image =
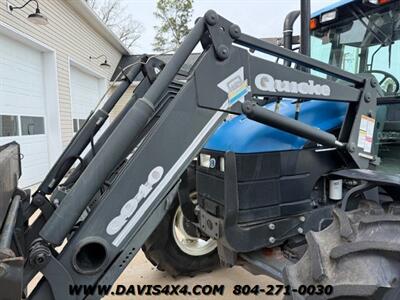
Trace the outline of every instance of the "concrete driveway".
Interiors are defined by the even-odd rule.
[[[187,277],[173,278],[166,273],[158,271],[145,257],[141,250],[133,260],[120,277],[115,284],[119,284],[127,286],[132,285],[151,285],[158,284],[164,286],[169,284],[178,285],[183,285],[187,284],[189,288],[198,285],[212,285],[216,284],[225,286],[224,295],[222,296],[169,296],[162,295],[158,296],[109,296],[103,299],[109,300],[118,299],[148,299],[152,298],[159,299],[219,299],[269,299],[280,300],[283,296],[267,296],[262,294],[256,295],[237,296],[232,293],[234,286],[238,284],[243,285],[247,284],[251,286],[260,285],[260,288],[265,288],[269,284],[278,284],[280,283],[266,276],[261,275],[255,276],[240,267],[235,267],[227,269],[221,269],[208,273],[201,274],[191,278]]]

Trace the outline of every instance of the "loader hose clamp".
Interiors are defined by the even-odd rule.
[[[154,105],[147,99],[143,97],[141,98],[140,98],[136,101],[144,102],[142,103],[146,104],[154,113],[155,111],[156,110]]]

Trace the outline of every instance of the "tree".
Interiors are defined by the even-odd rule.
[[[193,9],[193,0],[157,0],[157,11],[154,13],[155,17],[161,21],[160,25],[154,27],[157,32],[153,44],[153,49],[157,52],[164,52],[170,50],[174,50],[179,47],[183,39],[190,31],[188,24],[191,20]]]
[[[122,0],[86,0],[87,4],[95,11],[98,16],[106,25],[110,30],[114,32],[124,45],[128,48],[132,48],[144,32],[144,28],[143,24],[133,18],[133,17],[128,11],[126,5],[122,5]]]

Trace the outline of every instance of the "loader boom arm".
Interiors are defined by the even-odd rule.
[[[29,296],[30,300],[72,299],[68,293],[70,284],[113,284],[162,219],[177,191],[180,177],[207,139],[224,119],[228,113],[247,113],[249,117],[329,146],[337,146],[352,164],[361,168],[366,168],[373,158],[373,153],[366,155],[356,145],[362,114],[375,118],[376,105],[380,92],[375,79],[351,74],[307,57],[273,45],[241,33],[240,28],[212,11],[208,11],[204,17],[198,19],[194,27],[169,61],[153,82],[149,82],[135,91],[134,100],[109,130],[93,156],[85,158],[86,164],[71,182],[71,187],[57,204],[51,203],[52,210],[38,223],[29,240],[26,263],[24,267],[24,286],[39,272],[45,276]],[[340,136],[336,137],[305,125],[297,127],[301,122],[283,117],[269,111],[264,115],[262,106],[250,111],[242,108],[242,103],[254,103],[255,97],[277,96],[298,99],[316,99],[350,103]],[[199,42],[204,50],[194,65],[187,79],[177,94],[164,101],[181,67]],[[271,62],[251,54],[250,50],[266,53],[345,81],[341,83],[311,75],[307,72]],[[47,195],[55,188],[71,165],[63,163],[59,163],[39,189],[40,196],[48,202]],[[74,156],[80,155],[88,141],[88,134],[81,134],[72,142],[79,145]],[[53,248],[62,244],[68,236],[68,240],[59,254]],[[131,74],[132,78],[136,76],[140,69],[134,69]],[[102,187],[107,180],[108,188],[102,192]],[[82,220],[82,215],[89,206],[90,210]],[[84,299],[82,294],[73,299]],[[85,299],[99,299],[93,296]]]

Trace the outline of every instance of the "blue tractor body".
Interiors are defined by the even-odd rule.
[[[223,123],[208,141],[204,148],[208,150],[220,151],[224,152],[229,151],[237,153],[254,153],[293,150],[301,149],[307,141],[300,137],[254,121],[250,120],[243,115],[241,115]],[[318,127],[322,130],[329,131],[339,127],[342,122],[346,112],[347,104],[319,101],[308,101],[301,104],[301,112],[299,120],[314,127]],[[280,114],[293,118],[295,115],[296,105],[293,100],[283,100],[280,105]],[[275,102],[265,106],[269,109],[273,110],[275,106]]]

